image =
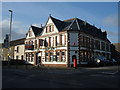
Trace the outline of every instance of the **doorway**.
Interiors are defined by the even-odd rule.
[[[21,57],[21,60],[23,60],[23,54]]]
[[[38,64],[41,64],[41,56],[39,56],[38,59]]]

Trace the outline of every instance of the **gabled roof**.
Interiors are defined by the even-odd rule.
[[[50,17],[59,31],[61,31],[61,28],[64,22],[58,19],[54,18],[51,16]]]
[[[41,28],[34,26],[31,25],[31,27],[35,35],[35,36],[39,36],[41,33],[43,29],[44,28]]]
[[[91,25],[85,21],[81,20],[77,18],[74,18],[62,21],[58,19],[54,18],[51,16],[50,17],[56,26],[59,31],[63,31],[67,30],[65,31],[72,30],[80,30],[85,33],[87,33],[91,35],[105,40],[109,42],[110,42],[107,38],[105,34],[103,34],[105,33],[100,30],[102,29],[99,29],[93,25]]]

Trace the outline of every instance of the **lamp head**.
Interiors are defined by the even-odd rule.
[[[9,10],[9,12],[12,12],[12,10]]]

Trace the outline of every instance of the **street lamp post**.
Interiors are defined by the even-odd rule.
[[[10,57],[8,60],[8,65],[9,67],[9,63],[11,56],[10,58],[11,55],[10,47],[11,45],[10,46],[11,42],[10,44],[11,40],[11,35],[12,23],[12,12],[14,11],[10,10],[9,9],[10,15],[10,30],[9,43],[9,57]]]
[[[10,20],[10,42],[11,40],[11,35],[12,23],[12,12],[14,11],[10,10],[8,11],[11,13]]]

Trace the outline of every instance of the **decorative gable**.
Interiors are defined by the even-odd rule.
[[[31,27],[30,28],[27,33],[26,38],[26,39],[35,37],[35,35]]]
[[[41,35],[45,35],[54,33],[58,33],[59,32],[55,24],[51,18],[52,17],[49,17],[47,22],[45,26]]]

